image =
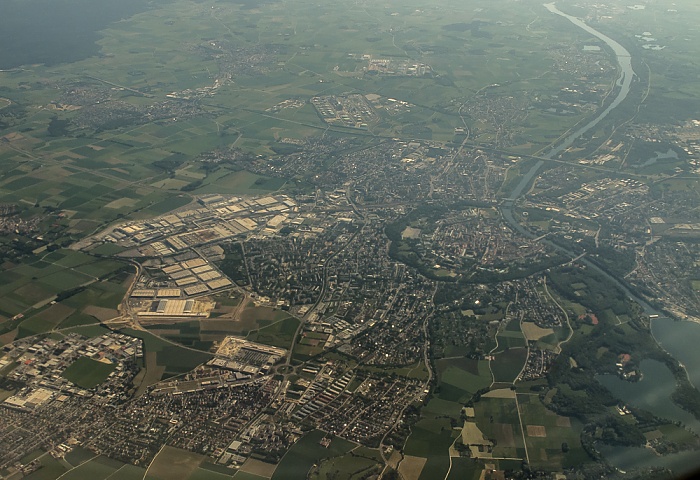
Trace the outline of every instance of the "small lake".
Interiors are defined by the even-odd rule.
[[[691,451],[662,456],[658,456],[650,449],[642,447],[629,447],[613,446],[602,444],[597,444],[596,448],[606,459],[612,465],[624,471],[628,471],[638,468],[664,467],[672,470],[675,475],[687,473],[693,470],[700,468],[700,456],[696,451]]]
[[[655,152],[655,156],[646,160],[646,161],[638,165],[635,165],[635,167],[642,168],[655,164],[661,160],[667,160],[672,159],[676,160],[679,158],[677,153],[672,149],[669,148],[667,152],[663,153],[664,152]]]
[[[691,414],[682,409],[671,401],[671,395],[676,387],[676,382],[671,371],[663,363],[653,360],[644,360],[639,364],[643,377],[640,382],[628,382],[614,375],[596,375],[597,380],[617,397],[626,403],[647,410],[659,417],[683,423],[691,430],[700,435],[700,422]]]
[[[684,321],[678,321],[668,318],[657,318],[652,320],[651,326],[653,334],[658,343],[676,359],[683,364],[688,372],[690,380],[695,387],[700,387],[700,324],[694,322]]]
[[[639,364],[643,375],[642,381],[636,382],[627,382],[614,375],[600,375],[596,377],[599,382],[611,391],[614,395],[630,405],[642,408],[660,417],[675,421],[679,421],[697,434],[700,434],[700,422],[693,415],[674,404],[670,397],[677,384],[672,373],[663,363],[653,360],[644,360]],[[595,446],[613,466],[625,471],[635,468],[654,467],[665,467],[670,469],[677,475],[700,467],[700,455],[694,451],[662,456],[656,455],[651,449],[640,447],[627,447],[598,444]]]

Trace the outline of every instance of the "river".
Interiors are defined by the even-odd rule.
[[[635,73],[632,66],[630,53],[620,44],[606,35],[592,28],[579,19],[564,13],[557,9],[554,3],[544,4],[549,11],[565,18],[575,25],[605,42],[615,54],[619,69],[619,73],[616,83],[617,94],[609,106],[584,125],[565,137],[563,141],[555,144],[542,157],[546,159],[552,158],[571,146],[578,138],[597,125],[601,121],[628,96]],[[544,160],[540,160],[527,172],[513,190],[508,198],[504,200],[501,210],[503,217],[512,228],[521,234],[529,238],[535,238],[534,234],[521,226],[514,218],[512,208],[515,202],[532,181],[544,163]],[[641,305],[647,315],[664,316],[652,307],[644,300],[636,296],[621,282],[584,258],[581,262],[601,273],[621,289],[633,300]],[[572,257],[579,256],[573,252],[544,239],[543,242],[559,251]]]
[[[617,94],[613,101],[606,108],[590,121],[566,137],[563,141],[552,146],[550,150],[541,157],[551,159],[571,146],[577,139],[597,125],[601,121],[628,96],[635,73],[632,66],[630,53],[620,44],[606,35],[592,28],[579,19],[564,13],[557,9],[554,3],[543,5],[552,13],[562,16],[580,28],[595,36],[607,44],[615,54],[619,70],[619,75],[615,83]],[[525,174],[506,201],[506,205],[508,209],[513,205],[514,201],[521,196],[524,190],[531,182],[544,163],[541,159]]]
[[[544,5],[551,13],[564,17],[578,27],[605,42],[615,55],[619,69],[619,75],[615,84],[616,96],[607,107],[584,125],[565,137],[562,141],[553,144],[537,163],[527,171],[503,203],[500,209],[504,219],[513,229],[528,238],[535,238],[534,234],[521,226],[513,217],[513,205],[531,183],[546,160],[551,159],[571,146],[579,138],[598,124],[628,97],[635,74],[630,53],[616,41],[589,26],[579,19],[564,13],[557,9],[554,3]],[[666,366],[658,362],[642,362],[646,379],[635,385],[620,380],[615,377],[601,378],[602,382],[622,399],[649,409],[655,414],[683,422],[696,432],[700,432],[700,423],[691,415],[670,402],[670,392],[675,386],[675,380]],[[634,301],[641,305],[647,315],[653,316],[652,332],[659,344],[686,365],[690,366],[694,374],[689,374],[689,379],[696,385],[700,385],[700,352],[695,346],[700,342],[700,326],[683,322],[675,322],[656,310],[645,301],[630,292],[623,283],[583,257],[581,262],[600,273],[620,288]],[[666,457],[657,457],[651,450],[604,446],[600,450],[614,464],[620,468],[628,468],[645,465],[662,465],[675,469],[687,468],[691,465],[690,458],[694,458],[692,465],[700,464],[695,451]],[[544,243],[573,258],[577,256],[574,252],[544,239]],[[655,393],[660,381],[669,395],[662,397]]]

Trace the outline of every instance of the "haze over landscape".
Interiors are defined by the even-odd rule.
[[[0,479],[238,479],[633,479],[679,478],[700,469],[700,144],[700,5],[692,1],[397,0],[124,0],[5,0],[0,10],[0,400]]]

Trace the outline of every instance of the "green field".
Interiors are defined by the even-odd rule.
[[[155,354],[156,364],[158,366],[164,367],[164,373],[168,375],[173,375],[186,372],[207,361],[212,358],[211,354],[193,349],[189,349],[169,342],[149,332],[145,331],[129,329],[125,329],[120,332],[139,338],[144,341],[144,354]]]
[[[380,471],[382,467],[379,461],[375,458],[368,458],[351,452],[350,454],[324,460],[316,467],[308,477],[313,480],[324,480],[332,478],[341,478],[349,480],[359,480],[364,478],[374,472]]]
[[[0,295],[4,295],[0,308],[0,315],[12,316],[21,312],[25,317],[19,321],[0,323],[0,334],[10,332],[16,327],[19,338],[23,337],[85,324],[96,324],[103,320],[117,316],[116,307],[121,301],[126,290],[125,282],[128,278],[129,267],[118,261],[99,259],[83,253],[67,250],[56,250],[28,263],[0,272],[0,278],[6,282],[0,286]]]
[[[39,460],[41,467],[36,471],[25,477],[24,478],[31,480],[55,480],[66,472],[68,469],[57,460],[53,458],[50,454],[46,453],[41,456]]]
[[[495,382],[503,382],[510,383],[514,382],[517,376],[524,366],[527,359],[527,348],[519,347],[521,348],[512,348],[499,353],[495,355],[495,359],[491,361],[491,369],[493,373]]]
[[[483,467],[478,461],[468,458],[453,458],[452,468],[448,477],[447,480],[479,480]]]
[[[197,468],[188,478],[188,480],[227,480],[235,477],[231,475],[226,475],[222,473],[213,472],[213,471],[201,468]]]
[[[104,382],[107,378],[116,368],[116,364],[110,363],[105,363],[94,360],[87,357],[80,357],[67,368],[61,375],[80,387],[87,389],[91,389]]]
[[[488,368],[488,362],[464,358],[458,358],[456,359],[443,359],[436,361],[439,381],[439,389],[438,396],[442,399],[452,401],[458,401],[464,403],[477,391],[490,385],[492,381],[491,373]]]
[[[318,464],[321,460],[340,456],[345,454],[352,449],[355,445],[350,442],[335,437],[327,449],[318,444],[324,438],[325,434],[319,431],[313,431],[307,434],[292,447],[285,455],[279,464],[272,478],[274,480],[281,480],[295,478],[305,478],[310,469],[314,464]]]
[[[87,478],[98,480],[104,480],[108,478],[124,466],[123,463],[100,456],[90,460],[71,470],[61,477],[62,479],[71,480],[79,480]]]
[[[202,340],[201,331],[201,326],[199,321],[193,321],[189,322],[179,322],[172,324],[153,325],[146,328],[157,336],[183,345],[184,346],[207,352],[211,349],[213,343],[210,339],[212,335],[211,333],[207,335],[208,340]],[[223,335],[219,338],[223,339]]]
[[[174,478],[185,479],[190,478],[199,468],[202,462],[207,458],[201,455],[174,447],[164,446],[149,465],[148,472],[148,478],[160,480],[168,480]]]
[[[149,477],[145,477],[146,469],[131,465],[126,464],[121,467],[109,477],[108,476],[109,480],[142,480]]]
[[[264,477],[241,471],[238,471],[233,478],[236,480],[266,480],[267,477]]]
[[[284,314],[284,317],[265,327],[259,329],[248,334],[247,339],[253,341],[260,343],[279,347],[289,349],[293,340],[294,336],[299,325],[299,320],[293,317],[287,316],[283,311],[275,314],[276,318]]]
[[[693,290],[698,291],[700,291],[700,280],[692,280],[691,283]]]
[[[438,398],[432,398],[428,404],[421,412],[421,418],[412,428],[404,449],[404,454],[428,459],[421,474],[421,479],[442,478],[446,474],[449,467],[448,451],[458,434],[458,431],[453,429],[450,418],[457,422],[463,405],[459,403]]]
[[[95,457],[94,453],[84,448],[78,446],[66,454],[64,458],[68,463],[74,467],[76,467],[85,462],[89,461]]]

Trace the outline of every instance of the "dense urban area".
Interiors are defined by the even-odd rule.
[[[254,0],[195,2],[177,0],[88,10],[75,28],[92,40],[80,46],[59,35],[64,51],[52,60],[29,48],[23,57],[0,53],[0,479],[404,479],[513,479],[674,478],[700,467],[700,324],[700,93],[697,89],[697,29],[687,23],[700,9],[689,0],[663,5],[653,2],[485,1],[329,2]],[[79,1],[57,0],[57,5],[37,14],[29,33],[77,11]],[[11,15],[30,15],[18,2]]]

